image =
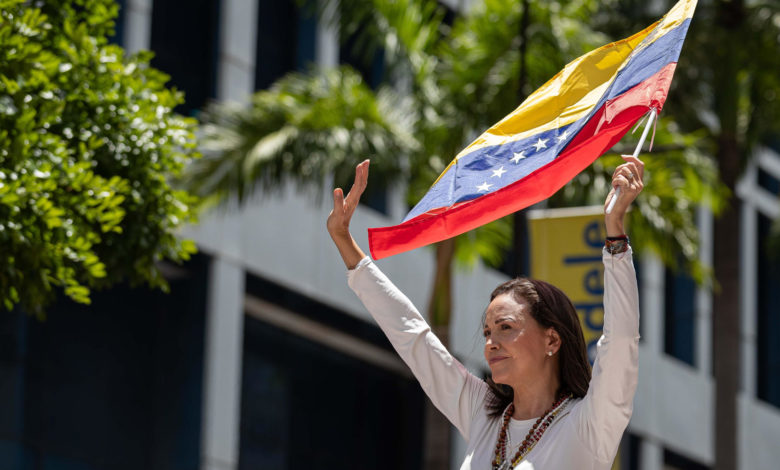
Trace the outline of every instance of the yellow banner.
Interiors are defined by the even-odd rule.
[[[531,271],[531,277],[549,282],[558,287],[568,295],[578,312],[588,350],[589,358],[592,364],[595,358],[596,344],[602,333],[604,312],[603,307],[603,276],[602,251],[605,235],[602,206],[591,206],[582,208],[539,210],[529,211],[529,218]]]

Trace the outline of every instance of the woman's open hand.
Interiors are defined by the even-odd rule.
[[[337,247],[348,269],[352,269],[365,255],[355,242],[350,233],[349,227],[352,216],[367,185],[369,165],[369,160],[366,160],[356,166],[355,180],[349,192],[345,198],[341,188],[336,188],[333,193],[334,206],[327,219],[326,226],[329,233]]]
[[[349,226],[352,216],[367,185],[367,181],[369,166],[369,160],[365,160],[356,166],[355,177],[354,184],[345,198],[341,188],[336,188],[333,193],[334,206],[327,219],[326,225],[328,230],[332,237],[349,235]]]
[[[637,158],[630,155],[620,155],[627,162],[618,166],[613,174],[612,181],[612,189],[606,199],[605,204],[605,209],[615,195],[617,187],[621,189],[616,202],[610,214],[605,214],[605,222],[608,237],[620,236],[624,234],[624,217],[630,205],[642,190],[644,186],[643,182],[644,168],[643,162]]]

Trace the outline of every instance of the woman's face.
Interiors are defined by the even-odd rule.
[[[548,334],[531,315],[530,306],[524,301],[518,303],[511,294],[506,293],[495,297],[488,306],[486,313],[483,333],[485,338],[484,354],[492,373],[493,380],[500,384],[512,385],[523,380],[531,380],[542,368],[547,352]]]

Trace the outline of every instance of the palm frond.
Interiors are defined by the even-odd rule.
[[[303,188],[317,192],[333,177],[337,183],[343,184],[350,180],[355,165],[366,158],[372,158],[372,171],[390,181],[402,175],[402,157],[419,146],[406,116],[409,107],[408,100],[398,96],[393,90],[384,87],[375,93],[364,84],[359,74],[347,66],[333,70],[313,70],[308,74],[293,73],[280,80],[270,90],[258,92],[249,107],[232,104],[211,103],[203,114],[202,139],[203,158],[194,163],[186,173],[184,184],[199,195],[217,195],[221,199],[234,194],[241,201],[258,189],[267,191],[281,188],[288,179],[297,183]]]

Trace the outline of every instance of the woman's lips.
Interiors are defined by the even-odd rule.
[[[489,360],[489,364],[493,364],[505,359],[508,359],[508,357],[504,356],[500,357],[494,357],[490,359]]]

